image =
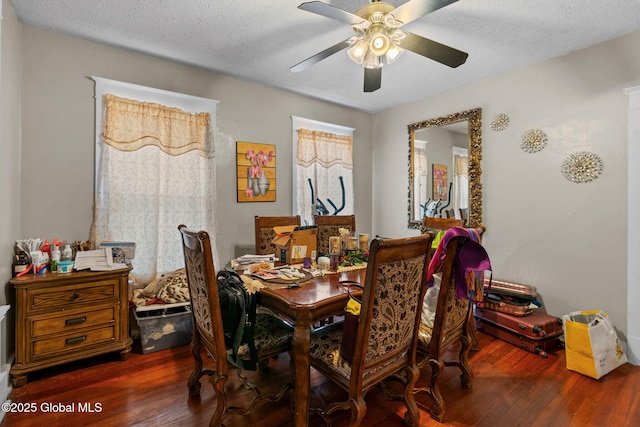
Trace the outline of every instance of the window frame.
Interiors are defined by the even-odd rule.
[[[213,168],[212,175],[215,176],[215,150],[216,111],[219,101],[212,99],[174,92],[92,76],[88,77],[95,82],[95,137],[94,144],[95,148],[94,181],[94,198],[100,197],[98,186],[100,182],[99,174],[101,169],[104,144],[102,140],[102,135],[104,127],[105,111],[104,98],[105,94],[112,94],[120,97],[142,102],[156,103],[168,107],[178,108],[189,113],[209,113],[209,124],[210,140],[207,149]],[[212,217],[213,225],[215,225],[217,214],[217,192],[214,184],[211,189]],[[213,239],[212,246],[214,261],[219,265],[217,245]],[[217,232],[214,226],[214,230],[209,230],[212,234]]]
[[[297,130],[301,128],[330,133],[338,135],[344,135],[349,136],[353,139],[355,128],[319,121],[296,116],[291,116],[292,122],[292,197],[291,201],[292,205],[292,215],[300,215],[297,211],[297,203],[299,191],[297,179],[298,171],[297,157],[298,145],[298,139]],[[354,201],[354,209],[355,207],[355,199]]]

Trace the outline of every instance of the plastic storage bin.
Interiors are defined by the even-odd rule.
[[[135,318],[140,330],[142,349],[143,354],[151,353],[157,351],[187,344],[191,342],[193,329],[192,316],[190,309],[190,303],[181,303],[144,306],[145,307],[137,307],[134,313]]]

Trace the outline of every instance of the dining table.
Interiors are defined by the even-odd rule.
[[[281,316],[293,325],[292,355],[293,367],[292,376],[294,387],[293,399],[294,415],[294,425],[298,427],[307,426],[309,417],[310,379],[310,340],[313,326],[327,319],[344,314],[344,310],[348,299],[346,288],[341,282],[349,281],[364,284],[366,272],[366,265],[354,267],[341,268],[336,272],[329,272],[320,276],[313,276],[304,280],[297,281],[294,286],[285,284],[269,283],[257,293],[257,303]]]

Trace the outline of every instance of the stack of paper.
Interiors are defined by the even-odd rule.
[[[276,261],[275,254],[262,255],[254,254],[246,254],[231,261],[232,268],[236,269],[240,269],[247,268],[252,265],[256,264],[267,263],[273,263]]]
[[[74,263],[74,270],[84,270],[89,269],[92,271],[108,271],[128,268],[128,265],[123,263],[113,263],[111,248],[103,248],[103,249],[84,251],[77,251]]]

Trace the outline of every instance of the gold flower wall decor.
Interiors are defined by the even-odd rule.
[[[538,129],[532,129],[527,131],[522,135],[520,145],[522,149],[526,152],[530,153],[534,153],[538,152],[542,150],[546,147],[547,143],[547,136],[542,130]]]
[[[597,155],[590,152],[583,151],[571,154],[562,162],[562,173],[567,180],[576,183],[586,183],[595,180],[602,173],[604,166],[602,159]]]
[[[491,121],[490,124],[491,129],[495,131],[501,131],[507,128],[509,124],[509,118],[506,114],[500,113],[501,114],[496,114]]]

